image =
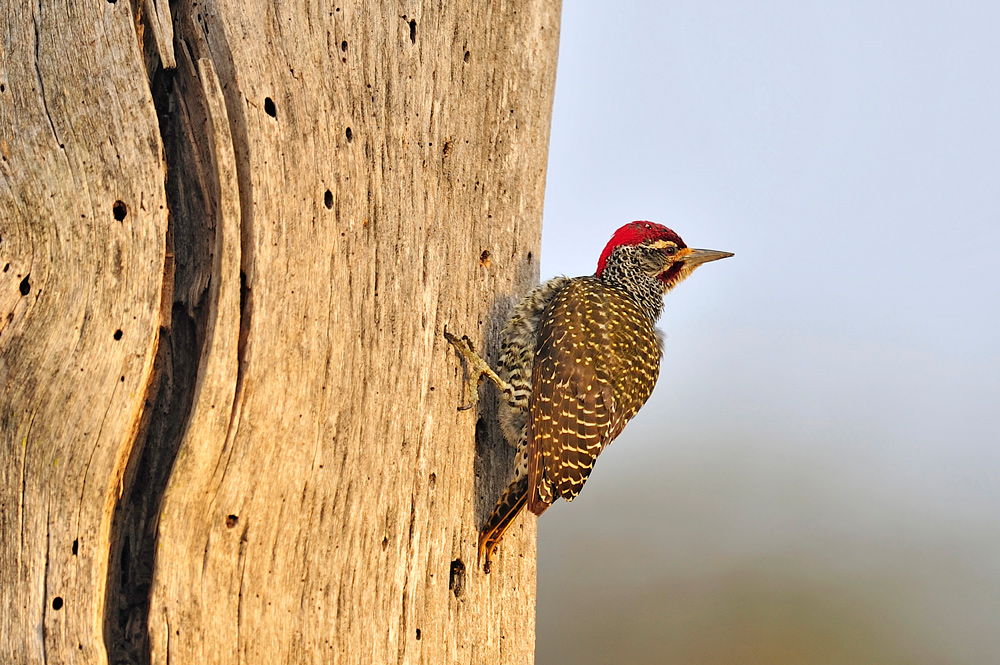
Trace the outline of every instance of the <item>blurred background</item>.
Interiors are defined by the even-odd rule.
[[[668,335],[660,382],[646,407],[602,457],[578,501],[556,504],[539,523],[537,658],[538,665],[618,663],[983,664],[1000,662],[1000,37],[1000,2],[641,2],[613,4],[565,1],[544,219],[542,276],[590,274],[614,228],[636,218],[672,226],[691,246],[734,251],[736,257],[704,267],[667,297],[661,327]]]

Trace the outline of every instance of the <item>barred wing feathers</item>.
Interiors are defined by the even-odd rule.
[[[546,309],[539,331],[533,369],[528,425],[529,473],[528,508],[539,515],[557,498],[574,499],[583,487],[599,454],[622,430],[651,394],[659,372],[661,348],[651,320],[625,291],[605,284],[593,276],[573,280],[555,296]]]

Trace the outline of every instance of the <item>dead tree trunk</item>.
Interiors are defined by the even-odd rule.
[[[490,347],[509,302],[537,279],[537,257],[558,34],[559,2],[383,2],[92,0],[64,3],[45,0],[0,6],[0,591],[0,663],[530,663],[534,639],[534,519],[517,522],[488,577],[476,567],[476,531],[508,478],[512,455],[495,431],[492,399],[460,414],[462,369],[441,334],[445,328],[476,335]]]

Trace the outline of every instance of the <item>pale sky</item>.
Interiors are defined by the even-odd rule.
[[[787,662],[995,662],[1000,646],[1000,284],[996,271],[1000,244],[1000,3],[788,2],[564,2],[543,231],[542,276],[589,274],[613,229],[636,218],[670,225],[691,246],[733,251],[736,257],[704,266],[667,298],[661,327],[668,336],[659,386],[641,413],[602,457],[578,501],[551,509],[539,522],[538,663],[609,663],[622,653],[659,662],[707,662],[729,657],[758,662],[733,650],[706,656],[696,648],[698,629],[745,644],[741,631],[760,637],[757,615],[773,610],[775,587],[801,589],[821,607],[844,601],[832,624],[874,626],[868,652],[846,644],[788,658]],[[755,590],[746,625],[723,621],[747,588]],[[695,618],[679,619],[692,606],[680,587],[698,597],[712,589]],[[600,610],[618,602],[624,619],[604,623]],[[722,582],[742,574],[760,582],[733,588]],[[634,594],[651,587],[664,590],[639,602]],[[641,604],[648,625],[628,618]],[[881,584],[893,589],[856,602]],[[788,625],[788,633],[801,636],[810,630]]]

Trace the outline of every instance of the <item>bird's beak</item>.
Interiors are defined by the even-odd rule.
[[[730,252],[702,249],[685,248],[678,251],[675,261],[682,261],[686,267],[693,268],[704,263],[735,256]]]

